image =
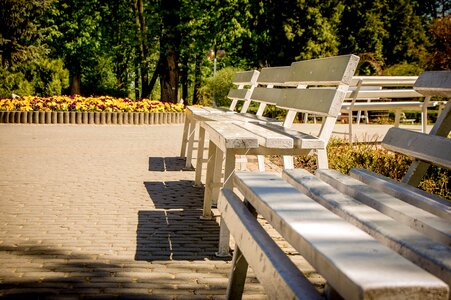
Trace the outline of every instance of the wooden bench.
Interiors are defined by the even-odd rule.
[[[198,121],[210,121],[226,123],[268,123],[289,128],[293,123],[296,113],[297,112],[288,110],[284,122],[262,116],[267,105],[275,105],[278,95],[273,94],[272,97],[258,98],[249,96],[247,103],[253,102],[258,104],[259,106],[256,114],[241,112],[238,114],[221,114],[209,115],[203,119],[198,116]],[[297,83],[287,83],[290,76],[290,66],[284,67],[273,67],[263,68],[260,72],[259,76],[255,84],[260,88],[264,88],[268,89],[286,87],[297,87]],[[199,130],[198,150],[196,163],[195,186],[201,186],[202,173],[204,169],[203,164],[209,160],[204,160],[204,148],[207,138],[205,134],[206,130]],[[258,159],[259,170],[264,172],[264,159],[263,155],[257,155]],[[241,161],[245,165],[247,161],[244,154]],[[230,91],[229,96],[236,94],[236,92]],[[242,131],[247,131],[243,127]]]
[[[425,96],[415,90],[415,83],[418,77],[416,76],[355,76],[352,81],[345,102],[343,103],[341,113],[348,115],[349,133],[349,140],[352,141],[353,135],[353,112],[357,112],[357,123],[359,123],[361,111],[365,112],[368,121],[368,111],[395,111],[395,127],[399,127],[402,111],[421,111],[422,132],[426,132],[427,118],[427,114],[428,108],[437,107],[441,108],[445,103],[442,101],[432,101],[427,97],[422,101],[418,100]],[[400,99],[408,99],[402,101]]]
[[[255,87],[250,100],[270,103],[293,112],[293,118],[297,112],[311,112],[324,116],[323,126],[318,135],[315,136],[276,125],[265,123],[200,121],[200,141],[207,133],[209,138],[207,171],[206,175],[203,214],[204,218],[212,218],[211,205],[217,201],[220,187],[230,185],[230,177],[235,168],[235,155],[265,155],[269,154],[290,156],[295,155],[306,155],[313,151],[317,157],[320,168],[328,168],[326,146],[329,139],[350,81],[358,63],[358,57],[353,55],[334,57],[296,62],[290,66],[290,77],[286,84],[303,88],[288,87],[280,88]],[[220,242],[218,256],[229,255],[229,236],[227,228],[221,224]],[[203,161],[202,152],[198,152],[198,162]],[[222,173],[222,166],[224,162],[224,173]],[[319,86],[327,87],[320,90]],[[335,89],[330,88],[335,85]]]
[[[338,295],[346,299],[449,299],[451,282],[451,209],[448,201],[415,188],[431,163],[451,170],[451,141],[448,137],[451,127],[451,105],[449,101],[429,134],[395,128],[391,128],[384,139],[383,146],[387,149],[408,155],[415,159],[401,184],[366,170],[354,169],[349,176],[327,169],[318,169],[315,175],[301,169],[284,170],[281,178],[278,174],[264,173],[236,172],[231,177],[232,183],[222,189],[218,204],[222,219],[230,230],[236,244],[227,294],[227,299],[241,299],[248,266],[252,268],[271,299],[297,298],[315,298],[319,296],[301,272],[275,243],[257,220],[256,215],[260,215],[326,279],[331,296]],[[451,72],[423,72],[417,82],[417,90],[426,96],[439,95],[451,97]]]
[[[249,98],[256,85],[256,82],[259,75],[259,71],[253,70],[255,71],[241,71],[236,73],[231,82],[237,87],[233,87],[229,92],[228,96],[232,101],[229,109],[214,108],[210,107],[186,106],[186,116],[185,120],[181,146],[181,153],[179,157],[186,158],[186,168],[191,168],[192,155],[193,155],[194,140],[198,121],[201,120],[212,119],[214,114],[235,113],[236,106],[239,101],[245,101],[240,112],[243,113],[247,112],[250,103]]]

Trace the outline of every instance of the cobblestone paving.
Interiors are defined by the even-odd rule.
[[[200,220],[203,189],[192,187],[195,172],[183,170],[184,162],[178,158],[182,129],[181,125],[129,126],[63,125],[36,125],[0,124],[0,297],[15,299],[127,298],[170,299],[219,299],[224,298],[231,261],[214,258],[220,226],[214,221]],[[250,271],[243,299],[266,299],[263,288]],[[313,273],[312,281],[322,285],[322,280]],[[303,263],[298,254],[293,259]]]

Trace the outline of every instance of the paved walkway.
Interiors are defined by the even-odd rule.
[[[60,299],[81,297],[108,298],[119,296],[123,298],[184,299],[221,298],[225,293],[230,262],[213,258],[217,243],[219,228],[216,221],[200,221],[203,188],[192,188],[193,171],[182,171],[183,161],[177,158],[182,130],[182,125],[158,126],[32,125],[8,125],[0,124],[0,296],[21,298],[28,296]],[[255,279],[250,278],[245,295],[252,298],[264,298],[263,288]]]
[[[216,221],[200,221],[203,189],[191,187],[195,172],[183,170],[184,162],[178,158],[183,125],[157,125],[153,126],[41,125],[0,124],[0,297],[19,299],[26,297],[60,299],[84,297],[88,298],[219,299],[224,297],[231,261],[215,259],[219,228]],[[263,288],[250,271],[244,299],[265,299]],[[302,266],[312,281],[321,287],[324,282],[287,244],[279,240],[285,250],[293,254],[292,259]]]

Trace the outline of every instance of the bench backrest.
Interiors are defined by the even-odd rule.
[[[275,87],[271,89],[260,87],[255,88],[251,98],[253,100],[274,104],[278,107],[289,111],[285,121],[291,123],[297,112],[310,113],[317,115],[324,116],[323,126],[319,134],[320,138],[327,142],[330,137],[334,125],[347,91],[349,85],[357,67],[359,57],[352,55],[345,55],[319,59],[315,59],[297,62],[292,63],[289,68],[288,78],[283,87]]]
[[[418,76],[354,76],[351,82],[350,87],[346,97],[347,100],[359,100],[389,98],[387,99],[404,98],[413,98],[424,97],[422,94],[414,90],[413,87]]]
[[[340,106],[356,68],[359,58],[353,55],[340,56],[296,62],[294,62],[290,67],[262,70],[268,72],[276,71],[281,72],[274,76],[282,80],[287,80],[285,83],[285,88],[278,88],[268,89],[265,87],[256,87],[250,99],[277,105],[279,107],[302,112],[315,112],[321,115],[337,116],[339,111],[333,103],[339,102]],[[333,96],[339,94],[337,99]],[[335,107],[331,111],[329,107]],[[310,89],[311,85],[316,88]]]
[[[382,145],[388,150],[403,154],[417,159],[431,163],[435,165],[451,169],[451,139],[444,137],[406,130],[398,128],[391,128],[387,133],[383,140]]]
[[[451,71],[428,71],[422,73],[417,80],[414,85],[414,89],[425,96],[436,96],[451,97]]]
[[[383,140],[382,145],[387,149],[414,157],[416,160],[412,164],[403,179],[403,182],[407,183],[413,186],[417,186],[429,167],[430,163],[438,165],[450,169],[451,151],[451,140],[447,138],[451,129],[451,102],[448,101],[447,105],[438,117],[436,122],[428,135],[397,128],[391,128]],[[451,71],[429,71],[421,74],[414,85],[414,89],[428,98],[435,96],[451,97]]]
[[[260,72],[256,70],[251,71],[240,71],[234,74],[232,79],[232,83],[237,86],[229,90],[228,96],[232,101],[229,109],[233,111],[235,110],[237,103],[241,100],[245,101],[245,103],[241,112],[246,112],[249,105],[249,100],[253,90],[256,86],[257,79],[259,76]]]
[[[294,86],[285,83],[289,80],[290,72],[290,66],[282,66],[280,67],[270,67],[264,68],[260,71],[260,75],[257,81],[257,89],[264,90],[266,91],[264,97],[259,97],[257,93],[254,92],[251,96],[251,100],[260,104],[256,115],[261,117],[267,104],[274,105],[277,101],[278,97],[280,96],[277,90],[273,90],[274,87]]]

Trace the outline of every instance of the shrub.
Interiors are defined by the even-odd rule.
[[[398,181],[405,175],[412,161],[409,157],[388,151],[375,144],[366,143],[356,144],[350,144],[337,139],[331,139],[328,145],[328,152],[329,168],[337,170],[348,175],[351,168],[364,168]],[[447,199],[451,200],[451,194],[448,187],[449,181],[449,171],[444,169],[433,166],[429,170],[421,182],[419,188]],[[313,173],[317,169],[316,156],[294,156],[295,168],[303,168]],[[282,158],[273,155],[272,159],[277,165],[282,165]]]
[[[239,70],[232,67],[227,67],[218,71],[215,78],[211,78],[207,80],[206,84],[199,89],[199,104],[206,105],[211,105],[214,97],[217,106],[222,107],[226,107],[230,106],[231,100],[227,98],[228,93],[230,89],[233,85],[232,80],[233,75]]]
[[[69,76],[68,71],[64,67],[61,59],[53,60],[43,58],[35,60],[17,65],[9,69],[0,69],[0,97],[9,97],[13,94],[17,94],[21,96],[28,96],[32,95],[43,96],[48,96],[61,95],[62,91],[69,86]]]

